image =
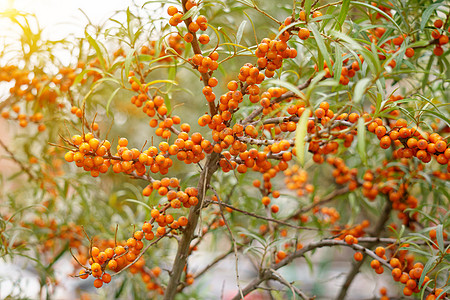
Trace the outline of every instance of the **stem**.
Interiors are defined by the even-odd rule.
[[[180,278],[187,261],[190,244],[194,236],[194,234],[200,215],[207,187],[209,185],[212,175],[218,168],[219,154],[214,152],[208,156],[205,165],[200,175],[197,187],[198,191],[198,199],[199,201],[197,205],[190,208],[188,219],[188,223],[185,229],[177,250],[169,280],[164,297],[164,300],[171,300],[175,297]]]
[[[195,54],[199,54],[203,56],[202,52],[200,48],[196,33],[189,30],[189,32],[193,35],[193,39],[191,43],[192,47],[193,50]],[[215,105],[215,102],[208,102],[209,107],[211,116],[213,116],[217,113],[217,109]],[[210,76],[208,72],[204,73],[201,73],[203,82],[205,86],[209,86],[208,82],[210,78]],[[189,25],[192,21],[191,17],[184,20],[187,30]],[[187,0],[182,0],[182,5],[184,14],[187,12],[185,6],[186,8],[186,4]]]
[[[363,260],[360,261],[355,264],[350,272],[347,277],[341,289],[339,294],[336,298],[336,300],[341,300],[345,299],[348,290],[354,279],[358,273],[365,260],[366,256],[363,256]],[[384,209],[374,230],[373,236],[379,237],[385,225],[389,218],[392,207],[392,202],[388,199],[386,199],[386,204]],[[369,248],[376,244],[376,242],[373,242],[368,245]]]

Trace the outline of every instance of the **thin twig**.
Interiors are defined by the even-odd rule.
[[[282,225],[297,229],[305,230],[322,231],[326,229],[322,229],[311,227],[299,226],[288,223],[284,221],[275,219],[268,217],[263,216],[243,210],[226,203],[221,202],[221,203],[215,201],[207,200],[209,204],[210,203],[216,204],[220,205],[225,206],[233,210],[244,214],[255,218],[265,220],[271,222],[277,223]]]
[[[13,152],[9,150],[7,146],[4,144],[2,140],[0,140],[0,145],[9,155],[11,160],[12,160],[19,165],[20,168],[29,176],[31,180],[36,180],[37,178],[31,173],[30,168],[29,168],[22,163],[21,161],[16,158]]]
[[[240,293],[242,299],[244,299],[244,297],[240,284],[239,273],[238,252],[237,244],[233,234],[223,212],[224,203],[220,200],[220,197],[215,190],[215,189],[210,186],[210,188],[218,199],[220,206],[220,213],[223,219],[229,233],[232,241],[235,258],[235,262],[236,280],[238,289]]]

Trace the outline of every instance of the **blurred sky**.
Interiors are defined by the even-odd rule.
[[[141,6],[145,3],[145,0],[52,0],[0,0],[0,12],[4,12],[10,9],[16,9],[22,12],[32,13],[36,15],[42,28],[45,28],[45,37],[52,39],[57,39],[64,38],[68,33],[72,33],[78,36],[83,35],[84,26],[88,23],[85,17],[80,11],[82,9],[94,24],[100,24],[105,21],[117,10],[123,10],[135,3]],[[5,21],[0,19],[0,34],[5,25]]]

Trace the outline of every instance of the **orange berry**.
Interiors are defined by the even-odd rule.
[[[310,35],[310,31],[306,28],[300,28],[298,34],[298,35],[300,39],[304,40],[308,39]]]
[[[88,278],[89,274],[84,271],[85,270],[80,270],[79,274],[79,278],[84,279]]]
[[[360,252],[355,252],[354,257],[355,260],[357,261],[361,261],[363,258],[363,254]]]
[[[111,280],[111,275],[106,273],[104,273],[101,279],[104,283],[109,283]]]
[[[354,236],[352,235],[346,235],[344,239],[344,240],[348,245],[352,245],[354,242]]]
[[[94,282],[94,287],[97,288],[101,288],[103,284],[103,281],[100,279],[95,279]]]

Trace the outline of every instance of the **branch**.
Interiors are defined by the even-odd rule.
[[[242,125],[246,125],[252,121],[255,117],[262,113],[264,107],[260,106],[257,108],[251,113],[245,119],[240,122]],[[271,104],[278,103],[284,100],[292,97],[296,97],[295,93],[291,91],[288,91],[279,97],[273,100]],[[312,77],[311,77],[304,83],[298,86],[297,85],[298,90],[302,90],[308,87],[312,81]]]
[[[239,273],[238,254],[238,250],[237,246],[236,241],[231,230],[223,212],[224,203],[221,201],[219,196],[215,190],[210,186],[210,189],[213,191],[217,198],[219,202],[220,206],[220,213],[223,219],[229,233],[232,241],[235,258],[235,262],[236,280],[240,295],[243,300],[244,297],[242,293],[241,286],[240,287]]]
[[[347,186],[340,189],[336,190],[319,200],[307,206],[298,209],[293,215],[287,219],[290,219],[298,216],[301,214],[309,211],[315,207],[332,201],[333,200],[337,197],[344,194],[348,192],[349,190],[348,186]]]
[[[199,54],[203,56],[203,54],[200,48],[196,33],[189,30],[189,25],[192,21],[192,17],[190,17],[186,19],[185,18],[184,22],[188,31],[192,34],[193,38],[193,39],[191,43],[193,51],[195,54]],[[211,116],[212,116],[216,115],[217,111],[214,100],[213,102],[208,102],[209,107]],[[204,86],[209,86],[208,82],[210,78],[210,76],[208,72],[204,73],[201,73]],[[183,12],[185,15],[187,11],[186,8],[186,4],[187,0],[182,0],[182,4]]]
[[[259,215],[237,208],[229,204],[223,203],[224,202],[219,203],[214,201],[207,200],[209,205],[210,203],[215,204],[216,204],[230,208],[235,211],[239,212],[252,217],[276,223],[293,228],[298,229],[308,230],[319,231],[323,231],[324,229],[315,228],[311,227],[299,226],[291,224],[281,220],[274,219],[272,218]]]
[[[279,281],[281,283],[291,289],[292,292],[295,300],[295,294],[298,294],[301,298],[305,300],[310,300],[315,298],[313,297],[309,297],[303,292],[299,289],[294,286],[285,279],[281,274],[276,271],[272,269],[269,269],[273,274],[271,278],[272,279]]]
[[[12,160],[19,165],[20,168],[29,176],[31,180],[36,180],[37,178],[31,173],[30,169],[26,166],[20,161],[15,157],[14,153],[10,151],[6,145],[0,139],[0,145],[9,155]]]
[[[188,219],[188,223],[185,229],[181,240],[178,246],[177,253],[175,257],[169,281],[164,296],[164,300],[173,300],[177,291],[178,284],[189,254],[189,247],[194,235],[200,215],[201,210],[206,192],[206,188],[209,184],[213,174],[218,168],[218,162],[220,155],[214,152],[208,156],[205,165],[202,171],[197,185],[198,193],[198,199],[199,201],[197,205],[190,208]]]
[[[329,239],[324,239],[316,242],[313,242],[301,249],[294,252],[278,263],[272,266],[272,270],[277,270],[291,263],[295,259],[303,256],[307,253],[316,249],[324,247],[341,246],[348,247],[366,254],[374,259],[379,261],[384,266],[391,270],[393,269],[387,260],[382,259],[369,249],[359,244],[355,244],[349,245],[345,241],[341,240]],[[268,269],[264,269],[257,278],[254,279],[241,291],[246,295],[254,290],[258,288],[259,284],[271,278],[272,272]],[[239,295],[235,295],[231,300],[240,300]],[[434,290],[427,286],[426,289],[428,292],[432,292]],[[364,238],[359,238],[358,241],[364,241]],[[448,300],[448,298],[443,298]]]
[[[127,269],[136,263],[144,254],[150,247],[157,243],[164,237],[169,233],[167,231],[167,233],[161,236],[156,240],[151,243],[144,248],[141,252],[135,259],[135,260],[130,263],[118,272],[114,274],[110,275],[112,276],[116,276],[123,272],[123,271]]]
[[[336,299],[341,300],[345,299],[348,290],[351,284],[358,273],[366,258],[366,256],[363,256],[363,259],[355,264],[349,274],[348,274],[339,294]],[[379,237],[383,230],[389,218],[392,208],[392,204],[390,200],[386,198],[386,203],[383,211],[373,232],[372,236]],[[376,241],[370,243],[368,247],[371,247],[376,244]]]

